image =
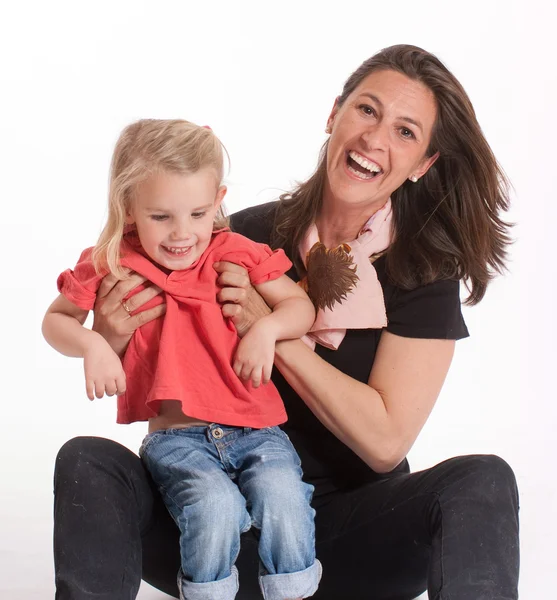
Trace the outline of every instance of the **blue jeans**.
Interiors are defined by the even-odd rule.
[[[278,427],[259,429],[213,425],[163,430],[146,435],[139,453],[159,490],[170,513],[180,529],[181,569],[178,578],[181,597],[185,600],[233,600],[238,590],[238,573],[234,565],[240,549],[240,535],[252,527],[259,529],[260,586],[265,600],[278,600],[309,597],[316,592],[321,575],[321,566],[315,557],[314,511],[310,505],[314,487],[303,482],[300,459],[286,434]]]

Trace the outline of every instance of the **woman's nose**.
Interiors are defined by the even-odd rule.
[[[365,130],[362,135],[362,139],[370,151],[371,150],[386,150],[388,146],[388,140],[389,132],[387,126],[381,123],[376,123]]]

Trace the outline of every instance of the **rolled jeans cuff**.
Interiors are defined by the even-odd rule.
[[[232,565],[231,574],[227,577],[216,581],[206,582],[191,582],[184,577],[181,569],[178,574],[178,587],[180,595],[180,600],[233,600],[238,592],[239,586],[238,571],[236,567]]]
[[[322,574],[322,565],[318,559],[311,566],[301,571],[290,573],[260,575],[259,582],[264,600],[283,600],[286,598],[304,598],[312,596],[317,590]]]

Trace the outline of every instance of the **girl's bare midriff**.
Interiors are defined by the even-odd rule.
[[[163,400],[161,404],[159,415],[149,420],[149,433],[163,429],[176,428],[185,428],[195,426],[202,426],[209,425],[208,422],[189,417],[182,412],[181,402],[174,400]]]

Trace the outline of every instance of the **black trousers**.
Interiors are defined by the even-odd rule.
[[[519,563],[518,528],[518,496],[514,474],[506,462],[496,456],[455,457],[421,473],[399,473],[351,491],[315,495],[317,555],[323,565],[323,577],[315,600],[411,600],[428,588],[430,600],[516,600]],[[180,565],[178,532],[138,457],[123,446],[104,438],[78,437],[64,444],[57,458],[54,481],[54,550],[57,600],[131,600],[136,597],[141,579],[177,598],[176,575]],[[238,600],[260,599],[257,577],[257,543],[253,533],[245,534],[237,565],[241,574]]]

